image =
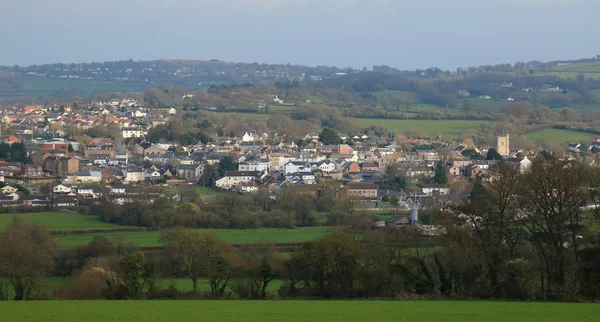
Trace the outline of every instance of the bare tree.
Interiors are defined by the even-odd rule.
[[[0,273],[0,277],[6,278],[14,290],[14,300],[24,300],[29,298],[38,284],[39,280],[47,275],[54,265],[54,256],[57,248],[50,234],[41,226],[31,223],[27,223],[19,220],[15,217],[12,222],[4,231],[0,232]]]

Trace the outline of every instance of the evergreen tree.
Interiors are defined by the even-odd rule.
[[[323,128],[322,132],[319,135],[319,141],[324,144],[327,145],[335,145],[339,144],[341,140],[337,132],[331,129],[327,128]]]
[[[439,161],[436,165],[435,169],[435,173],[433,179],[434,183],[439,184],[447,184],[448,182],[448,177],[446,168],[442,161]]]
[[[490,148],[486,156],[486,160],[502,160],[502,156],[499,154],[495,148]]]
[[[477,176],[472,188],[470,195],[470,199],[473,201],[480,200],[484,198],[485,192],[485,188],[482,182],[481,176]]]

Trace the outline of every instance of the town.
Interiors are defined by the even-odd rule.
[[[485,180],[493,179],[489,169],[500,160],[516,165],[524,172],[541,153],[510,149],[509,134],[498,137],[496,147],[476,146],[452,142],[398,136],[386,142],[362,133],[343,134],[326,128],[320,133],[307,133],[299,142],[269,133],[246,132],[231,136],[217,136],[191,141],[187,145],[159,138],[160,143],[147,142],[148,133],[178,118],[176,108],[148,109],[132,98],[93,103],[78,108],[39,105],[11,107],[2,111],[2,137],[8,151],[0,164],[0,173],[3,184],[0,204],[3,208],[18,207],[74,208],[80,200],[101,199],[120,204],[133,201],[145,188],[169,190],[177,186],[203,186],[224,191],[243,193],[255,193],[262,190],[272,193],[287,187],[300,186],[316,192],[321,182],[336,181],[345,186],[349,195],[361,200],[361,208],[376,210],[408,210],[417,199],[423,208],[467,198],[473,181],[478,178]],[[578,144],[569,146],[568,158],[577,158]],[[18,146],[27,151],[17,156],[9,151]],[[592,139],[588,148],[597,147],[600,143]],[[98,127],[106,127],[105,132],[98,131]]]

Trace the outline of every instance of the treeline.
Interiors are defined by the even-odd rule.
[[[289,187],[278,193],[273,198],[267,190],[249,195],[230,193],[217,194],[210,202],[204,202],[193,188],[173,191],[171,196],[159,197],[155,195],[141,195],[136,197],[134,202],[119,205],[107,200],[80,206],[80,211],[86,214],[99,216],[101,221],[131,226],[149,227],[155,229],[162,229],[179,226],[194,228],[224,228],[233,229],[272,228],[292,228],[298,226],[339,225],[349,220],[358,212],[358,199],[348,195],[340,186],[330,182],[315,186],[315,190],[302,191],[301,188]],[[314,212],[327,212],[326,222],[321,222],[314,216]],[[371,223],[373,218],[364,217]]]

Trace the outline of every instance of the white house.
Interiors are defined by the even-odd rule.
[[[243,182],[239,184],[240,190],[243,192],[254,193],[258,191],[258,185],[254,182]]]
[[[145,135],[145,131],[139,128],[127,127],[126,127],[122,129],[122,136],[124,139],[129,138],[136,138],[141,137]]]
[[[334,163],[330,161],[321,161],[312,165],[312,170],[314,171],[318,170],[322,172],[329,173],[335,171],[336,167],[335,163]]]
[[[246,132],[242,137],[242,142],[254,142],[257,138],[254,134]]]
[[[101,172],[93,171],[89,172],[80,172],[72,174],[68,174],[64,182],[71,183],[98,183],[102,181],[102,176]]]
[[[174,108],[172,107],[168,110],[168,114],[171,115],[175,115],[177,112],[178,111]]]
[[[0,190],[2,193],[2,194],[6,195],[8,194],[15,193],[19,190],[18,189],[9,185],[3,186]]]
[[[508,162],[513,164],[518,165],[520,174],[525,174],[531,168],[532,162],[533,161],[529,160],[526,156],[522,158],[510,158],[506,160]]]
[[[284,174],[294,173],[301,172],[310,171],[310,167],[309,166],[308,167],[306,162],[290,161],[284,165]]]
[[[216,181],[215,185],[220,188],[228,189],[237,186],[241,183],[245,183],[254,182],[260,178],[261,173],[257,171],[227,171],[224,177]]]
[[[451,186],[448,184],[423,184],[422,188],[422,192],[428,196],[432,196],[433,194],[437,192],[441,195],[449,195],[451,190]]]
[[[150,180],[154,180],[162,178],[160,172],[156,171],[150,171],[147,175],[147,176]]]
[[[239,163],[238,167],[238,171],[259,171],[261,172],[268,171],[269,167],[269,162],[265,161],[250,161],[248,162],[243,162]]]
[[[72,188],[61,184],[54,187],[53,188],[53,193],[58,194],[67,194],[71,193],[72,189]]]
[[[289,173],[285,176],[287,184],[316,184],[316,180],[314,174],[310,172],[299,172],[295,173]]]
[[[132,167],[130,168],[125,169],[127,170],[123,170],[124,178],[124,182],[137,182],[144,181],[146,177],[146,175],[145,171],[141,168],[138,168]]]

